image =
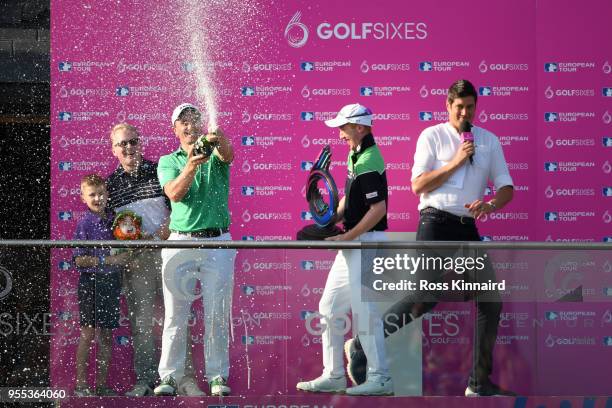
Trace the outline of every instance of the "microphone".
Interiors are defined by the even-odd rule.
[[[459,129],[461,136],[461,141],[464,142],[466,141],[474,143],[474,136],[471,132],[471,130],[473,126],[469,121],[463,121],[460,125],[460,129]],[[473,157],[475,153],[475,150],[474,152],[469,158],[470,164],[473,164]]]

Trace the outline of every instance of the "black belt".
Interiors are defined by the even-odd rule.
[[[174,231],[173,229],[171,232],[191,237],[198,238],[212,238],[217,237],[225,233],[229,232],[229,228],[212,228],[206,229],[196,231],[188,232]]]
[[[473,217],[465,216],[458,216],[448,212],[431,207],[426,207],[420,211],[420,216],[427,215],[432,215],[465,225],[475,225],[475,220]]]

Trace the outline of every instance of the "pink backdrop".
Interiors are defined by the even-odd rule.
[[[218,122],[234,142],[236,153],[231,178],[232,235],[234,239],[289,240],[308,222],[303,188],[309,165],[324,144],[332,144],[332,173],[342,187],[347,149],[321,121],[334,115],[341,106],[358,101],[375,111],[374,133],[385,158],[390,189],[389,225],[392,232],[416,231],[417,200],[408,187],[416,139],[423,128],[446,119],[445,91],[458,78],[469,78],[480,90],[476,124],[494,132],[501,141],[517,190],[512,204],[479,223],[480,234],[494,241],[611,241],[612,50],[611,3],[601,0],[581,8],[573,1],[520,0],[503,4],[482,0],[467,5],[449,1],[410,2],[389,1],[382,7],[362,0],[330,2],[240,3],[232,1],[104,2],[89,4],[52,0],[52,239],[70,238],[84,209],[79,199],[78,178],[87,173],[111,174],[115,167],[107,131],[117,122],[128,121],[142,130],[146,158],[154,159],[178,148],[169,123],[172,109],[181,102],[204,103],[197,93],[198,61],[204,61],[218,100]],[[301,315],[316,308],[334,254],[324,251],[241,251],[237,257],[231,384],[239,395],[293,394],[297,380],[319,374],[321,338],[307,334]],[[599,254],[586,268],[595,295],[582,304],[506,303],[496,355],[496,380],[522,393],[583,395],[609,392],[610,369],[600,355],[611,355],[604,336],[612,336],[610,304],[601,293],[612,286],[608,256]],[[424,394],[454,395],[462,392],[469,367],[464,356],[471,351],[472,304],[446,305],[424,322]],[[68,262],[71,251],[59,250],[53,253],[52,308],[57,314],[56,327],[67,335],[53,337],[53,384],[71,387],[74,381],[74,356],[78,334],[77,273]],[[113,367],[117,388],[123,391],[133,382],[129,326],[117,330]],[[508,269],[524,269],[534,277],[546,266],[541,259],[509,254]],[[458,332],[428,332],[428,327],[446,311],[454,311],[461,324]],[[589,323],[583,316],[568,322],[545,319],[565,309],[588,312]],[[190,37],[201,33],[205,59],[192,54]],[[589,338],[573,345],[557,338]],[[190,9],[199,24],[187,23]],[[255,293],[247,296],[245,286],[255,287]],[[196,357],[202,354],[196,335]],[[562,369],[573,375],[559,379]],[[255,336],[247,348],[245,336]]]

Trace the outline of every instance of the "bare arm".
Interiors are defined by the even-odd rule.
[[[122,252],[116,255],[109,255],[104,258],[104,264],[111,265],[124,265],[130,261],[132,254],[128,251]],[[100,266],[100,258],[95,256],[84,255],[75,257],[75,263],[77,267],[87,268],[91,267]]]
[[[510,202],[513,198],[513,193],[514,191],[513,186],[504,186],[498,190],[492,199],[487,202],[483,202],[482,200],[476,200],[469,204],[465,204],[465,206],[476,219],[479,219],[482,215],[491,213],[502,208]]]
[[[170,200],[174,202],[179,202],[183,199],[190,187],[194,179],[198,167],[209,160],[209,158],[202,155],[193,156],[193,146],[189,149],[187,163],[177,178],[165,184],[163,190]]]
[[[353,240],[362,234],[371,230],[384,216],[386,212],[386,202],[383,200],[376,203],[372,204],[364,216],[355,227],[343,234],[327,238],[325,240],[336,241],[344,241]]]
[[[457,152],[451,161],[438,169],[422,173],[412,181],[412,191],[417,195],[430,192],[438,188],[446,182],[456,170],[464,164],[474,152],[474,146],[472,142],[463,142]]]
[[[158,237],[162,240],[166,240],[169,236],[170,234],[169,223],[170,219],[171,218],[167,217],[162,224],[155,233],[154,235]]]
[[[233,147],[229,139],[225,135],[223,131],[219,128],[217,128],[214,133],[207,135],[207,140],[210,142],[217,142],[218,144],[217,148],[214,150],[214,154],[222,161],[229,164],[233,161],[234,157],[234,152]]]
[[[333,221],[334,224],[342,222],[344,218],[345,201],[346,197],[347,196],[343,196],[340,200],[338,206],[337,213],[334,220]]]

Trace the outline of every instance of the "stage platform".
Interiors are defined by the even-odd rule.
[[[612,408],[612,397],[552,396],[506,397],[456,397],[452,396],[402,397],[355,397],[343,395],[306,395],[302,396],[255,396],[243,397],[235,396],[222,398],[216,397],[144,397],[140,398],[110,397],[67,398],[59,403],[60,408],[90,408],[94,407],[115,408],[194,408],[198,407],[215,408],[332,408],[365,407],[388,408],[394,407],[411,408],[558,408]]]

